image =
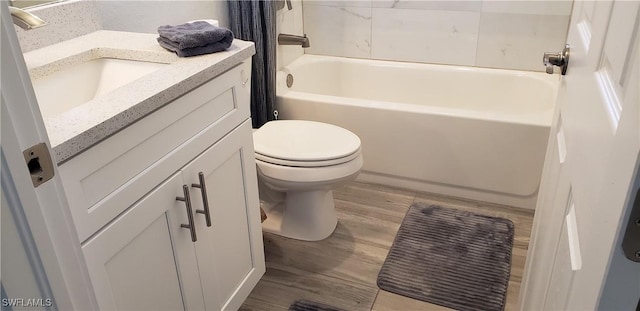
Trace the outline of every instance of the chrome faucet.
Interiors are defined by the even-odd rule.
[[[303,36],[302,36],[286,34],[279,34],[278,37],[278,43],[281,45],[300,45],[304,48],[306,48],[310,47],[310,43],[308,38],[305,33]]]
[[[9,6],[10,13],[12,17],[13,23],[25,30],[28,30],[38,28],[47,25],[47,22],[46,22],[33,14],[23,10],[15,7]]]

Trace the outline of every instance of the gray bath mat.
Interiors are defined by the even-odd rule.
[[[291,311],[344,311],[344,310],[318,303],[306,300],[297,300],[290,306],[288,310]]]
[[[506,219],[486,216],[435,205],[421,204],[414,204],[410,208],[405,217],[378,277],[377,284],[381,289],[404,296],[459,310],[504,310],[511,263],[511,253],[514,231],[513,223]]]

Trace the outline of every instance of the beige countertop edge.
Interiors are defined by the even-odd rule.
[[[230,49],[222,52],[187,58],[179,58],[173,53],[165,50],[156,43],[156,34],[145,34],[110,31],[97,31],[90,34],[40,49],[25,53],[25,59],[32,78],[97,57],[106,57],[168,63],[166,67],[138,79],[94,100],[61,114],[49,117],[44,120],[56,161],[59,165],[84,151],[207,81],[234,67],[255,54],[254,43],[235,39]]]

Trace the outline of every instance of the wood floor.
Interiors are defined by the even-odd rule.
[[[264,237],[267,271],[240,309],[245,311],[256,310],[288,310],[289,305],[297,299],[307,299],[351,311],[388,310],[451,310],[443,307],[408,298],[380,290],[376,284],[376,278],[407,209],[415,202],[434,203],[487,215],[511,219],[515,226],[515,237],[512,258],[512,266],[508,289],[506,310],[515,310],[522,277],[533,218],[532,211],[497,205],[451,198],[353,182],[333,192],[339,222],[332,236],[320,242],[304,242],[265,233]]]

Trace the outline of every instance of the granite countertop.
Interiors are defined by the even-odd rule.
[[[92,33],[23,54],[32,79],[36,79],[61,69],[93,59],[102,57],[164,63],[169,65],[142,77],[66,112],[51,116],[44,116],[44,120],[56,161],[60,164],[147,115],[198,86],[232,68],[255,53],[254,43],[240,40],[234,40],[231,47],[223,52],[193,57],[181,58],[159,46],[156,40],[157,35],[112,31],[97,31]],[[74,86],[70,85],[68,89],[60,92],[72,92]]]

